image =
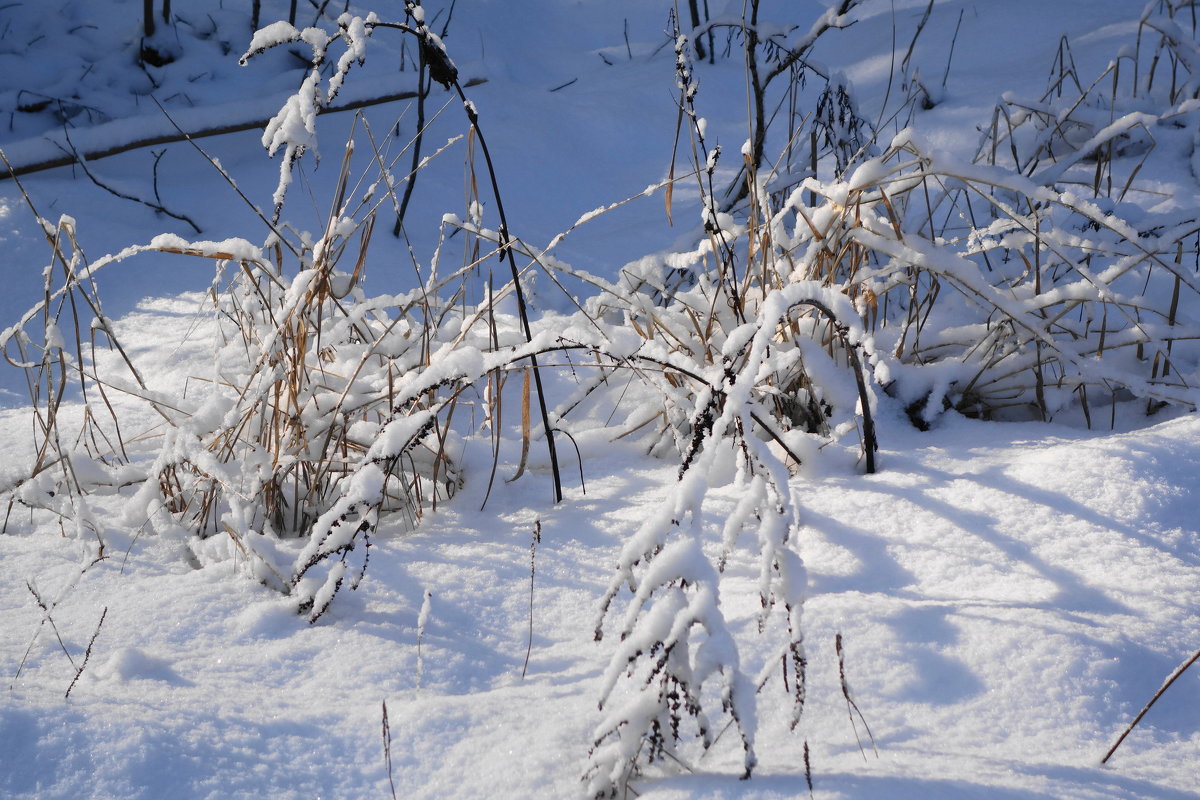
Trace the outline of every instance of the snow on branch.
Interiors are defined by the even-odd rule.
[[[255,32],[247,51],[239,58],[239,64],[246,65],[253,56],[283,44],[302,42],[310,45],[312,69],[296,91],[267,125],[262,137],[262,144],[271,157],[282,149],[279,180],[273,196],[274,209],[273,222],[278,221],[295,164],[308,149],[317,154],[316,116],[334,101],[350,68],[365,61],[367,40],[378,19],[373,12],[365,18],[345,13],[338,20],[338,32],[331,35],[314,27],[300,30],[281,20]],[[339,40],[345,48],[328,79],[323,81],[320,68],[324,64],[329,46]]]

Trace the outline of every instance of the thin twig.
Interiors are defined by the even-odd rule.
[[[1189,668],[1200,659],[1200,649],[1197,652],[1175,669],[1122,733],[1101,760],[1101,764],[1106,763],[1111,757],[1129,734],[1134,729],[1149,710],[1176,680]]]
[[[73,689],[81,676],[89,661],[92,653],[93,647],[107,614],[107,607],[104,607],[99,621],[96,628],[91,637],[85,651],[83,661],[79,666],[73,679],[64,696],[64,699],[68,699]]]
[[[814,788],[812,774],[809,743],[805,738],[803,745],[803,759],[806,784],[809,791],[810,799],[814,797]]]
[[[845,674],[844,655],[841,632],[835,636],[835,645],[838,661],[840,687],[847,706],[847,711],[860,751],[866,760],[865,751],[858,733],[854,715],[856,714],[864,726],[867,735],[877,758],[878,752],[873,735],[861,711],[851,696]]]
[[[527,650],[521,676],[523,680],[526,675],[532,647],[534,600],[534,582],[536,571],[536,548],[541,538],[541,524],[539,518],[535,523],[530,546],[531,565],[530,580],[529,622]]]
[[[382,703],[382,733],[385,763],[387,772],[390,790],[393,800],[397,799],[396,789],[393,776],[393,772],[391,752],[391,738],[386,699]]]
[[[201,228],[187,215],[179,214],[171,211],[159,203],[146,200],[133,195],[122,192],[99,180],[88,167],[86,157],[80,155],[71,140],[68,128],[64,124],[63,131],[68,147],[64,149],[72,153],[74,162],[78,164],[88,179],[96,186],[119,198],[141,204],[155,211],[188,224],[198,236],[202,233]],[[157,158],[154,164],[155,179],[154,184],[154,190],[157,197]]]

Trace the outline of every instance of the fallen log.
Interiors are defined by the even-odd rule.
[[[254,119],[242,122],[230,123],[181,132],[174,128],[167,132],[142,137],[121,143],[88,150],[80,148],[83,159],[90,162],[130,151],[153,146],[244,131],[265,127],[272,117]],[[77,158],[73,153],[21,163],[10,157],[11,167],[0,167],[0,181],[76,163]],[[359,109],[418,97],[415,89],[368,98],[359,99],[320,109],[319,114],[335,113]],[[485,83],[486,79],[474,78],[463,85],[468,87]]]

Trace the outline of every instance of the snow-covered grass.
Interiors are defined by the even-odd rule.
[[[456,12],[406,3],[402,18],[316,16],[325,30],[276,24],[235,46],[238,16],[154,49],[171,63],[137,67],[160,90],[182,80],[217,33],[233,56],[299,83],[261,137],[277,168],[246,137],[189,151],[199,169],[119,180],[138,214],[95,240],[116,256],[93,257],[87,214],[31,225],[14,252],[43,234],[53,256],[38,303],[2,339],[34,386],[30,408],[3,412],[10,442],[3,598],[13,679],[0,711],[0,739],[16,757],[3,789],[17,796],[497,796],[1190,797],[1199,734],[1182,709],[1196,700],[1195,675],[1185,673],[1103,768],[1098,759],[1159,683],[1196,648],[1196,528],[1188,514],[1195,446],[1197,197],[1192,159],[1199,61],[1189,3],[1098,4],[1088,28],[1057,36],[1034,8],[841,0],[807,15],[767,2],[714,10],[702,29],[634,4]],[[384,108],[356,117],[345,147],[331,147],[326,120],[359,79],[379,98],[401,94],[375,64],[397,56],[416,69],[401,79],[442,85],[395,121]],[[84,184],[28,172],[3,206],[41,208],[115,186],[106,169],[133,154],[91,163]],[[114,272],[166,258],[217,265],[188,295],[129,303],[147,288]],[[984,44],[1006,31],[1027,50],[1021,68],[996,76]],[[552,169],[582,164],[585,152],[634,182],[614,193],[607,174],[557,181]],[[125,129],[99,117],[70,135],[94,149]],[[244,82],[223,62],[207,74],[222,96]],[[646,120],[636,136],[589,106]],[[28,138],[11,146],[30,165],[45,145]],[[251,110],[226,102],[219,114],[235,128]],[[50,107],[23,108],[19,139]],[[92,71],[126,80],[129,68],[102,61]],[[571,51],[592,25],[614,33]],[[9,32],[37,25],[24,5]],[[115,101],[101,116],[131,116]]]

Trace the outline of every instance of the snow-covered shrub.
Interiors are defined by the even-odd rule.
[[[577,272],[512,236],[496,189],[497,226],[485,226],[481,202],[469,197],[467,217],[443,220],[509,263],[513,279],[470,306],[438,276],[436,252],[419,292],[371,298],[361,290],[373,221],[400,184],[384,168],[364,196],[350,189],[345,169],[325,229],[311,241],[271,222],[266,245],[161,238],[88,266],[70,246],[71,220],[46,228],[64,277],[5,339],[35,374],[42,448],[34,474],[11,488],[17,501],[57,513],[76,536],[103,538],[96,495],[119,493],[127,522],[173,536],[185,529],[194,553],[211,552],[202,542],[231,541],[254,576],[292,594],[309,618],[321,617],[340,588],[363,577],[370,538],[389,512],[412,523],[458,486],[457,437],[502,435],[499,402],[507,375],[521,374],[524,444],[543,436],[552,454],[555,433],[576,434],[598,426],[680,463],[672,494],[624,545],[595,624],[596,638],[617,632],[585,780],[594,795],[620,794],[651,760],[684,761],[728,727],[739,734],[744,775],[753,770],[762,664],[750,664],[724,598],[727,563],[750,559],[757,569],[758,627],[787,630],[765,662],[791,665],[790,722],[798,726],[806,697],[803,616],[806,578],[797,547],[805,519],[790,478],[825,452],[853,452],[870,472],[876,455],[875,409],[883,391],[901,400],[916,425],[929,426],[946,407],[973,414],[1050,417],[1072,402],[1089,414],[1100,398],[1132,393],[1157,402],[1195,403],[1197,324],[1191,314],[1200,229],[1194,220],[1129,204],[1126,197],[1153,136],[1195,111],[1188,47],[1163,33],[1176,76],[1164,101],[1160,76],[1137,97],[1161,107],[1126,111],[1084,135],[1067,124],[1089,95],[1034,113],[1007,106],[974,164],[951,161],[905,130],[885,142],[859,109],[850,81],[811,69],[806,55],[823,32],[851,24],[855,0],[843,0],[798,37],[753,18],[709,23],[738,28],[751,74],[750,133],[735,171],[706,139],[686,36],[674,38],[681,116],[694,156],[687,177],[667,176],[668,215],[677,182],[695,179],[701,211],[690,250],[642,258],[613,283]],[[225,279],[214,284],[212,312],[223,344],[197,396],[154,395],[128,356],[129,379],[102,373],[81,342],[72,348],[58,325],[73,299],[94,309],[93,339],[117,341],[88,277],[103,265],[149,251],[215,259]],[[316,67],[268,128],[263,145],[282,155],[277,216],[296,160],[316,145],[314,123],[381,27],[417,37],[426,76],[457,92],[483,157],[489,158],[476,110],[419,5],[409,1],[403,24],[345,15],[334,34],[277,23],[256,36],[251,52],[282,43],[307,43]],[[529,319],[516,257],[537,269],[583,277],[599,290],[573,319]],[[533,425],[533,394],[543,403],[538,357],[566,353],[574,387]],[[163,417],[155,440],[124,436],[108,397],[118,388]],[[57,416],[73,376],[84,391],[83,438],[67,441]],[[732,481],[740,499],[726,519],[711,519],[712,488]],[[764,109],[776,106],[780,93],[811,108],[771,128]],[[483,398],[482,426],[454,410],[472,395]],[[1143,30],[1172,31],[1173,4],[1164,18],[1145,16]]]
[[[586,781],[593,796],[620,796],[645,765],[666,758],[686,764],[685,740],[693,737],[707,750],[724,727],[737,726],[743,752],[743,777],[749,777],[756,763],[757,693],[765,681],[751,678],[721,601],[722,574],[745,528],[757,532],[749,555],[758,566],[759,631],[763,631],[773,607],[782,607],[788,633],[777,654],[793,667],[791,726],[799,724],[807,690],[802,614],[808,579],[794,541],[804,518],[790,484],[791,470],[807,462],[820,447],[858,433],[865,469],[873,472],[876,446],[872,410],[875,401],[863,365],[874,349],[852,291],[833,274],[804,274],[804,237],[795,230],[800,189],[778,210],[766,178],[758,175],[753,140],[742,149],[748,202],[723,212],[713,185],[721,151],[707,146],[704,125],[695,112],[696,82],[688,56],[688,39],[677,32],[675,48],[680,107],[691,137],[702,210],[703,234],[692,251],[645,259],[625,272],[623,284],[596,301],[599,314],[618,314],[643,339],[630,359],[654,364],[643,379],[660,391],[664,403],[650,435],[652,449],[674,448],[682,465],[670,502],[660,507],[624,546],[596,624],[596,639],[604,637],[605,622],[625,587],[631,594],[619,624],[620,640],[602,683],[602,721],[596,728]],[[742,496],[734,513],[718,526],[704,516],[706,496],[733,476]],[[832,133],[839,117],[832,104],[852,105],[842,84],[831,84],[825,93],[830,148],[844,158],[848,144]],[[747,48],[755,40],[747,26]]]
[[[995,113],[973,163],[959,163],[931,149],[908,129],[884,140],[859,111],[849,81],[813,67],[763,99],[770,82],[752,79],[750,133],[737,174],[743,190],[719,193],[738,202],[711,203],[704,222],[712,243],[707,250],[645,260],[627,275],[628,286],[648,290],[655,299],[685,296],[705,275],[731,279],[729,302],[739,308],[756,276],[771,274],[777,283],[816,279],[850,297],[876,344],[870,358],[877,383],[908,406],[914,422],[923,426],[949,406],[971,415],[1046,418],[1075,403],[1090,421],[1095,406],[1134,396],[1195,406],[1196,329],[1189,303],[1199,289],[1200,225],[1169,203],[1134,203],[1139,175],[1155,156],[1156,142],[1169,142],[1168,150],[1197,149],[1190,125],[1196,113],[1196,43],[1188,3],[1154,1],[1140,15],[1136,46],[1124,48],[1105,72],[1090,82],[1077,74],[1064,39],[1045,95],[1036,101],[1008,97]],[[855,3],[842,3],[818,20],[793,46],[802,49],[831,26],[851,24]],[[696,89],[685,60],[680,83],[690,88],[681,99],[702,145],[703,127],[688,104]],[[750,72],[776,75],[759,63],[754,32],[743,33]],[[766,107],[810,108],[811,114],[778,115],[772,127],[755,109]],[[701,194],[710,194],[715,164],[699,164]]]
[[[227,553],[242,559],[251,575],[294,596],[313,620],[321,615],[346,578],[355,583],[365,570],[370,535],[384,514],[413,526],[425,510],[453,495],[460,481],[451,418],[462,389],[507,363],[508,356],[485,363],[479,349],[508,348],[527,339],[509,316],[467,311],[442,297],[447,285],[434,268],[426,285],[408,294],[367,297],[361,287],[377,212],[391,207],[398,182],[383,170],[363,193],[354,188],[348,172],[354,137],[348,142],[327,222],[316,238],[277,222],[294,161],[315,144],[314,116],[332,99],[350,67],[359,62],[374,19],[344,16],[335,35],[280,23],[258,32],[251,53],[282,42],[308,42],[319,67],[331,45],[341,41],[344,51],[327,77],[317,67],[267,128],[263,145],[284,154],[275,214],[262,248],[240,239],[192,242],[167,234],[88,265],[73,243],[74,220],[43,225],[63,275],[47,270],[46,298],[2,337],[8,358],[31,372],[41,451],[31,474],[11,487],[15,500],[57,513],[80,534],[101,535],[97,497],[121,490],[125,522],[171,536],[186,531],[190,548],[202,561],[215,551],[204,540],[229,537]],[[198,374],[180,397],[150,390],[136,361],[121,350],[115,327],[105,318],[91,275],[116,262],[147,253],[212,258],[218,274],[209,293],[212,330],[220,344],[207,374]],[[142,402],[162,419],[156,429],[131,437],[121,417]],[[57,413],[73,389],[84,402],[81,431]],[[58,326],[88,330],[80,311],[91,308],[91,351],[80,341],[72,348]],[[431,38],[414,3],[405,31]],[[122,362],[94,357],[97,344],[116,346]],[[306,539],[306,546],[289,556],[282,539]],[[501,303],[515,290],[511,284],[494,292]]]
[[[626,587],[633,593],[620,624],[620,642],[604,677],[601,706],[620,696],[597,726],[588,777],[590,792],[600,795],[618,792],[637,773],[642,758],[651,762],[667,754],[678,761],[684,721],[690,717],[705,749],[713,742],[713,712],[729,716],[741,735],[746,778],[755,766],[756,684],[743,669],[737,641],[726,622],[720,595],[721,575],[745,528],[757,530],[752,553],[759,566],[760,631],[774,605],[782,606],[788,634],[780,649],[794,669],[792,725],[798,724],[806,694],[802,612],[807,583],[804,565],[793,545],[803,517],[790,485],[790,468],[831,436],[855,428],[852,418],[840,430],[815,432],[791,426],[792,416],[779,402],[779,382],[787,376],[804,376],[812,404],[832,403],[853,409],[856,396],[867,410],[872,400],[864,385],[838,386],[812,380],[803,359],[826,360],[813,330],[833,328],[839,346],[852,355],[863,338],[851,302],[840,293],[806,280],[769,291],[764,299],[747,301],[755,316],[722,332],[721,357],[700,364],[649,340],[637,350],[637,359],[661,366],[661,389],[670,406],[687,398],[693,407],[684,424],[674,427],[682,463],[670,502],[659,507],[624,546],[596,624],[596,639],[604,636],[604,621],[619,593]],[[743,498],[717,531],[705,515],[705,500],[711,488],[726,482],[731,471]],[[721,555],[714,560],[704,545],[719,538]],[[712,680],[719,684],[716,707],[710,709]],[[661,322],[649,322],[663,335],[670,329]],[[866,453],[874,449],[868,433]]]
[[[664,406],[653,419],[634,419],[659,453],[674,447],[682,462],[675,495],[627,544],[605,598],[597,638],[609,613],[619,618],[620,641],[604,680],[605,716],[596,731],[588,777],[590,792],[619,795],[645,763],[664,757],[686,764],[686,720],[703,748],[712,741],[714,713],[728,715],[741,734],[747,775],[754,766],[755,691],[721,608],[721,572],[743,527],[758,528],[759,597],[764,612],[779,603],[787,614],[789,638],[783,645],[796,670],[793,725],[804,700],[803,565],[793,549],[804,515],[788,487],[788,471],[831,442],[857,432],[866,468],[874,466],[873,385],[902,401],[916,425],[926,427],[947,407],[977,416],[1051,417],[1074,403],[1091,423],[1097,404],[1130,396],[1196,406],[1200,326],[1188,310],[1197,304],[1200,224],[1185,215],[1149,212],[1098,191],[1079,192],[1079,171],[1122,163],[1132,184],[1142,151],[1129,145],[1099,167],[1096,150],[1133,130],[1173,129],[1176,116],[1192,113],[1188,48],[1174,43],[1172,90],[1156,114],[1129,113],[1068,150],[1043,144],[1061,133],[1061,126],[1044,125],[1041,143],[1052,164],[961,163],[929,150],[910,129],[883,143],[858,113],[849,82],[833,75],[816,91],[806,128],[763,131],[752,117],[739,175],[746,189],[722,207],[714,186],[721,151],[706,144],[685,37],[676,38],[681,117],[689,122],[704,230],[694,250],[641,259],[597,302],[598,314],[618,314],[644,340],[635,353],[662,367],[645,379],[660,389]],[[732,471],[743,501],[724,526],[703,522],[705,492]],[[760,155],[774,141],[781,149],[769,170]],[[791,160],[785,151],[798,141],[813,151]],[[622,614],[614,608],[625,586],[630,596]],[[1142,25],[1171,30],[1162,18]],[[721,541],[720,556],[703,545]]]
[[[1135,45],[1124,47],[1099,76],[1079,75],[1065,37],[1051,66],[1045,94],[1038,98],[1005,97],[992,114],[973,164],[955,164],[923,147],[916,136],[901,134],[882,161],[896,165],[883,177],[877,165],[850,178],[851,191],[876,183],[873,234],[853,238],[872,249],[879,236],[905,242],[878,248],[880,256],[908,263],[911,299],[894,354],[905,363],[934,364],[935,381],[915,381],[893,374],[895,393],[912,403],[928,392],[919,416],[928,419],[944,404],[974,415],[1016,414],[1046,419],[1076,402],[1091,424],[1093,407],[1133,393],[1154,405],[1169,402],[1196,406],[1197,324],[1189,310],[1200,287],[1195,265],[1200,262],[1200,224],[1167,203],[1143,202],[1138,177],[1155,171],[1159,148],[1195,148],[1194,122],[1199,64],[1188,3],[1154,0],[1141,12]],[[864,279],[901,274],[878,259]],[[940,292],[944,284],[958,289],[950,299]],[[886,302],[895,318],[896,291]]]
[[[1123,202],[1134,187],[1134,180],[1147,165],[1164,134],[1189,126],[1200,91],[1200,57],[1194,4],[1188,0],[1150,0],[1140,14],[1135,42],[1122,48],[1098,76],[1079,74],[1068,37],[1063,37],[1048,72],[1046,90],[1038,97],[1005,96],[996,107],[979,148],[977,162],[1004,165],[1041,182],[1071,182],[1087,188],[1091,194]],[[1183,144],[1194,152],[1194,136]]]
[[[345,198],[345,180],[323,236],[307,245],[272,237],[263,249],[242,240],[189,242],[168,234],[87,266],[76,251],[67,256],[58,242],[70,240],[73,222],[66,220],[50,231],[61,262],[72,266],[65,281],[3,338],[8,355],[18,344],[39,389],[41,453],[33,478],[18,487],[17,496],[29,505],[49,508],[80,525],[92,516],[86,496],[125,486],[139,487],[124,501],[126,521],[165,533],[181,527],[201,538],[227,534],[248,560],[252,574],[284,590],[292,590],[319,559],[310,554],[293,573],[278,561],[275,542],[281,537],[313,536],[325,512],[342,492],[341,484],[393,417],[421,420],[402,447],[378,469],[376,513],[393,510],[413,525],[425,508],[452,495],[460,477],[447,448],[452,440],[445,431],[434,431],[437,412],[453,402],[433,390],[406,394],[411,372],[424,368],[439,339],[430,335],[428,317],[454,315],[421,295],[366,298],[360,286],[377,201]],[[200,374],[187,396],[164,396],[149,389],[135,360],[125,357],[129,377],[118,375],[110,359],[99,365],[91,352],[67,347],[56,325],[61,314],[85,298],[96,314],[91,325],[93,343],[120,345],[112,324],[103,316],[89,276],[114,262],[147,252],[214,259],[219,275],[210,294],[212,323],[219,345],[208,374]],[[115,414],[106,425],[99,422],[98,409],[112,410],[109,395],[121,394],[121,402],[143,401],[163,419],[148,446],[144,434],[131,439]],[[68,440],[56,413],[73,377],[84,399],[83,449]],[[356,544],[342,541],[322,552],[346,560]],[[41,320],[47,333],[38,344],[26,329]],[[355,557],[365,559],[366,540]]]
[[[811,78],[825,88],[817,105],[814,129],[819,128],[826,146],[848,159],[865,140],[858,133],[870,124],[859,118],[842,76],[831,75],[809,59],[818,40],[829,31],[850,27],[857,21],[854,13],[862,4],[862,0],[837,0],[805,30],[790,20],[767,20],[761,16],[761,0],[749,0],[742,6],[740,14],[728,13],[710,18],[702,25],[695,25],[684,38],[704,61],[702,41],[707,35],[709,42],[709,59],[713,60],[716,50],[712,45],[714,31],[723,30],[727,37],[725,53],[736,53],[744,59],[750,112],[749,124],[751,135],[742,153],[747,165],[723,193],[726,208],[747,198],[747,174],[761,171],[767,154],[768,134],[771,128],[797,128],[799,110],[805,106],[804,89]],[[800,154],[795,138],[788,137],[782,158],[777,162],[785,173]],[[680,64],[681,51],[676,47],[676,63],[685,84],[692,84],[690,64]],[[788,108],[787,120],[778,126],[773,123],[783,108]],[[816,152],[810,152],[804,166],[816,162]],[[691,19],[698,24],[699,16],[693,5]],[[672,15],[678,45],[680,31]]]

